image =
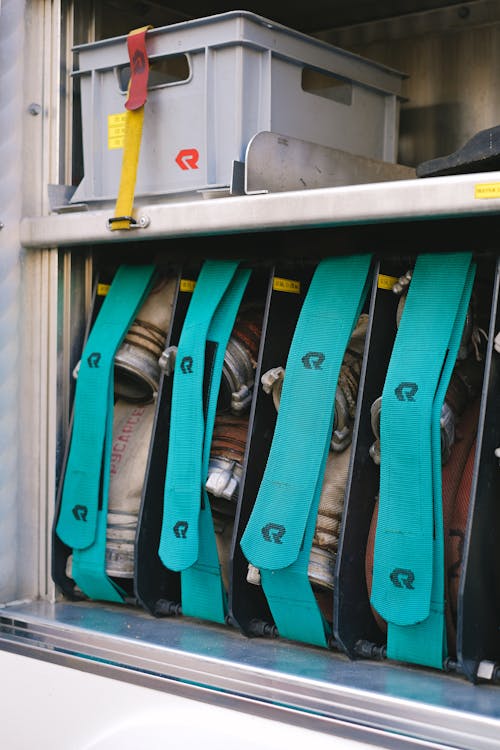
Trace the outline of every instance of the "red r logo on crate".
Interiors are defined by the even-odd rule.
[[[197,149],[191,148],[193,149],[184,149],[180,150],[175,159],[178,166],[183,170],[198,169],[199,153]]]

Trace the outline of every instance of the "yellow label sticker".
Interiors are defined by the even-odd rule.
[[[378,282],[377,284],[378,288],[386,290],[392,290],[394,284],[398,281],[398,277],[388,276],[390,275],[378,274]]]
[[[109,293],[110,285],[108,284],[98,283],[97,290],[97,295],[100,296],[105,296]]]
[[[301,286],[299,281],[277,277],[274,277],[273,282],[273,289],[277,291],[291,293],[300,294]]]
[[[191,293],[193,292],[196,285],[196,282],[193,280],[185,279],[181,279],[180,282],[180,291],[183,292],[187,292]]]
[[[116,149],[124,148],[125,134],[126,112],[108,115],[108,150]]]
[[[474,195],[475,199],[485,199],[500,198],[500,182],[491,182],[489,183],[479,183],[475,185],[475,190]]]

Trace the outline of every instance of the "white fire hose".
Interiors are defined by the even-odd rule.
[[[115,403],[114,414],[107,525],[106,560],[106,572],[109,576],[123,578],[134,578],[134,564],[135,539],[142,492],[155,411],[155,404],[137,405],[120,399]]]
[[[113,439],[110,468],[106,541],[106,573],[113,577],[131,579],[134,575],[135,538],[155,411],[155,401],[159,385],[160,371],[158,360],[164,348],[171,320],[176,284],[175,278],[162,278],[151,291],[138,313],[115,357],[115,402],[113,416]],[[70,555],[67,564],[67,575],[71,578],[72,560]]]

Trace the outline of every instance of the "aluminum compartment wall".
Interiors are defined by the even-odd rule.
[[[403,93],[409,100],[401,106],[399,157],[401,163],[414,166],[423,161],[452,152],[464,144],[472,135],[480,130],[497,125],[500,121],[500,100],[498,96],[497,73],[500,63],[500,10],[497,3],[486,0],[480,0],[461,6],[429,11],[321,33],[321,38],[362,55],[404,71],[410,76],[404,84]]]

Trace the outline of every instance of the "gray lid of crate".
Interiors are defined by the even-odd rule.
[[[236,44],[270,50],[274,55],[307,65],[326,69],[331,68],[336,75],[382,91],[399,95],[405,74],[388,67],[308,36],[255,14],[243,11],[232,11],[222,14],[188,21],[150,30],[147,35],[148,56],[152,59],[172,54],[183,54],[207,48]],[[125,65],[129,62],[125,35],[74,47],[79,57],[79,69],[73,72],[77,74]]]

